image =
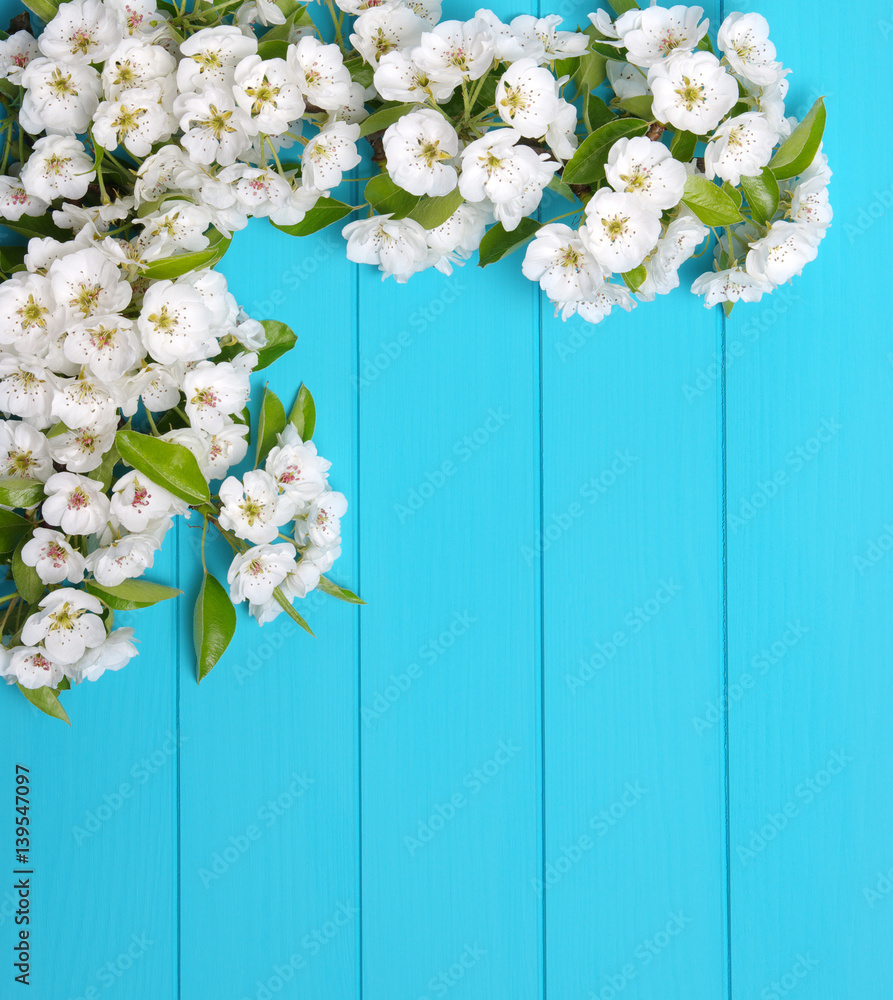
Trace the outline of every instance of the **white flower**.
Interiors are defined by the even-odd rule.
[[[699,51],[691,54],[678,54],[652,66],[648,75],[648,82],[654,94],[652,113],[657,120],[699,135],[710,133],[739,100],[738,83],[720,64],[717,58],[709,52]]]
[[[45,485],[46,499],[43,504],[41,512],[44,520],[51,524],[59,526],[67,534],[77,534],[88,535],[97,532],[107,523],[109,514],[109,500],[103,491],[101,483],[74,473],[60,472],[50,476]]]
[[[606,178],[615,191],[628,193],[636,197],[644,207],[659,215],[662,210],[675,207],[681,201],[687,177],[685,165],[675,159],[668,148],[661,143],[652,141],[645,137],[621,138],[611,147],[605,169]]]
[[[507,27],[508,37],[496,38],[496,18],[488,11],[478,11],[475,16],[485,18],[494,35],[498,58],[513,62],[524,57],[532,58],[540,65],[559,59],[582,55],[588,47],[588,37],[581,32],[559,31],[558,27],[562,22],[562,15],[555,14],[540,18],[529,15],[521,15],[514,18]],[[503,44],[500,53],[500,40]]]
[[[0,176],[0,218],[11,221],[17,221],[24,215],[35,217],[47,215],[49,207],[48,202],[28,194],[21,179],[16,176]]]
[[[578,147],[578,140],[575,133],[577,121],[577,114],[575,106],[561,99],[558,102],[557,110],[545,134],[545,140],[555,157],[564,160],[570,159]]]
[[[248,425],[230,421],[225,423],[222,429],[209,436],[207,443],[208,458],[206,467],[209,481],[223,478],[230,467],[241,462],[247,453],[249,429]]]
[[[138,239],[138,245],[148,258],[167,256],[179,250],[202,250],[208,246],[209,240],[205,233],[211,224],[211,214],[205,207],[182,201],[166,201],[160,211],[133,221],[144,228]]]
[[[125,534],[122,538],[112,540],[110,544],[96,549],[86,557],[86,567],[101,586],[117,587],[126,580],[141,576],[147,568],[151,568],[154,562],[154,556],[159,544],[151,534]]]
[[[718,44],[733,70],[752,83],[764,86],[770,86],[776,83],[785,71],[780,63],[775,61],[776,50],[769,38],[769,25],[765,18],[757,13],[732,12],[725,19],[719,29]]]
[[[180,514],[186,510],[186,505],[171,493],[135,470],[131,470],[118,480],[112,487],[110,506],[110,515],[129,532],[146,532],[152,523],[173,513]]]
[[[428,78],[427,74],[415,64],[407,53],[395,49],[381,57],[374,71],[373,84],[376,92],[385,100],[392,101],[425,103],[429,96],[439,103],[447,102],[456,86],[451,83],[439,83]]]
[[[588,298],[570,301],[556,306],[556,314],[560,308],[562,322],[574,315],[578,315],[587,322],[597,324],[610,314],[614,307],[618,306],[628,312],[636,305],[636,301],[626,287],[606,282]]]
[[[239,603],[246,600],[253,604],[263,604],[272,599],[274,589],[279,586],[294,569],[296,553],[294,546],[290,543],[256,545],[234,558],[228,571],[227,578],[233,603]]]
[[[201,164],[217,163],[223,166],[231,164],[250,144],[251,138],[259,130],[251,117],[235,104],[232,91],[209,85],[197,93],[188,92],[180,95],[174,102],[173,111],[184,134],[180,141],[194,162]]]
[[[44,687],[56,688],[65,675],[63,666],[47,656],[45,649],[32,646],[16,646],[9,651],[9,659],[2,673],[11,683],[18,682],[22,687],[32,690]]]
[[[102,605],[99,599],[83,591],[62,587],[45,596],[37,605],[41,610],[27,619],[22,629],[22,641],[30,645],[36,645],[42,641],[48,656],[61,665],[69,665],[77,661],[87,649],[100,645],[106,639],[106,629],[99,615],[102,611]]]
[[[792,221],[808,224],[819,235],[823,237],[833,218],[833,213],[829,200],[828,190],[823,178],[816,176],[802,181],[793,189],[790,216]]]
[[[308,543],[324,550],[340,545],[340,519],[347,511],[347,501],[343,494],[335,491],[327,491],[312,502],[305,518],[301,518],[296,521],[295,532],[296,539],[302,546]]]
[[[50,416],[55,386],[55,376],[40,358],[21,358],[8,354],[0,354],[0,409],[28,421],[38,428],[48,427],[51,422]]]
[[[409,7],[396,0],[391,0],[378,6],[370,8],[359,15],[353,25],[353,32],[350,36],[350,42],[369,64],[376,66],[381,57],[392,51],[411,49],[419,43],[422,36],[431,26],[428,21],[418,15]]]
[[[278,444],[268,453],[264,468],[275,480],[279,489],[293,501],[296,511],[304,512],[308,504],[327,489],[328,470],[332,464],[317,453],[316,445],[311,441],[303,442],[294,427],[290,423],[278,437]]]
[[[290,123],[301,118],[304,112],[305,105],[293,71],[285,60],[278,58],[265,60],[256,54],[245,58],[236,66],[234,77],[235,83],[233,90],[236,102],[242,110],[251,116],[260,132],[266,135],[278,135],[288,130]]]
[[[645,73],[640,69],[624,61],[613,60],[609,59],[606,64],[606,69],[611,88],[620,100],[626,100],[633,97],[650,95],[651,91]]]
[[[65,431],[48,439],[53,461],[71,472],[88,473],[98,468],[102,463],[104,455],[113,447],[117,425],[117,418],[113,417],[110,421],[103,423],[99,422]]]
[[[14,344],[19,353],[38,354],[47,342],[62,331],[61,311],[57,311],[56,304],[53,298],[50,281],[43,275],[20,273],[0,283],[0,344]]]
[[[67,317],[74,322],[82,322],[94,317],[118,313],[128,305],[132,296],[131,284],[122,279],[119,269],[96,247],[89,247],[69,254],[53,262],[48,272],[55,301],[62,307]]]
[[[0,40],[0,77],[7,80],[16,85],[20,84],[23,71],[30,61],[38,55],[38,47],[36,39],[27,31],[22,30],[9,35],[6,39]]]
[[[239,25],[257,22],[265,26],[285,24],[287,19],[283,12],[274,0],[253,0],[238,7],[235,17],[235,23]]]
[[[111,631],[101,645],[88,650],[71,668],[72,675],[79,684],[82,680],[95,681],[107,670],[117,671],[127,664],[138,652],[134,644],[134,630],[128,626]]]
[[[240,412],[248,402],[250,393],[248,371],[243,367],[237,367],[229,362],[214,363],[204,362],[197,365],[186,374],[183,385],[186,401],[185,410],[191,425],[212,434],[223,430],[225,423],[224,417]]]
[[[684,212],[670,223],[665,233],[659,240],[655,249],[645,260],[646,277],[636,293],[642,301],[652,301],[657,294],[667,294],[679,285],[678,268],[710,234],[709,229],[690,213]]]
[[[680,5],[669,8],[654,6],[640,10],[631,29],[621,32],[622,43],[627,49],[627,59],[632,64],[647,68],[657,64],[672,53],[681,52],[690,52],[707,33],[708,21],[702,19],[704,12],[701,7],[688,7]],[[617,23],[619,28],[624,19],[619,19]]]
[[[234,477],[228,477],[221,485],[219,492],[221,502],[220,523],[222,527],[232,531],[239,537],[256,544],[271,542],[277,537],[281,526],[292,520],[295,512],[295,503],[288,495],[280,494],[276,480],[265,470],[245,472],[242,481]]]
[[[144,353],[135,332],[133,322],[118,315],[95,317],[70,329],[63,343],[63,348],[66,358],[78,365],[85,367],[97,377],[106,381],[114,381],[138,363]]]
[[[426,232],[420,224],[410,219],[392,220],[390,213],[352,222],[342,228],[342,235],[347,241],[346,255],[349,260],[360,263],[377,264],[384,278],[392,274],[398,282],[403,283],[423,266],[428,256]]]
[[[112,152],[121,144],[136,157],[146,157],[156,143],[170,138],[169,116],[159,102],[160,90],[155,84],[142,88],[132,88],[125,91],[115,100],[102,102],[95,111],[92,132],[97,142],[104,148]]]
[[[739,184],[742,176],[758,176],[771,158],[778,136],[766,117],[760,113],[748,112],[725,121],[707,143],[704,156],[706,178],[712,179],[717,176],[735,186]]]
[[[748,273],[773,285],[781,285],[802,272],[802,267],[817,257],[819,237],[808,224],[781,220],[772,224],[766,236],[752,244],[746,259],[746,269]]]
[[[447,162],[457,155],[459,142],[457,133],[438,111],[423,109],[405,115],[386,129],[383,139],[389,174],[396,184],[413,195],[443,196],[453,190],[458,182],[456,169]]]
[[[229,90],[233,87],[235,66],[243,59],[257,52],[257,40],[252,32],[250,38],[237,27],[230,25],[220,25],[199,30],[180,44],[181,59],[177,69],[177,86],[182,96],[191,91],[200,91],[208,88]]]
[[[549,182],[559,166],[558,162],[550,160],[547,153],[538,154],[528,146],[517,144],[522,135],[515,129],[502,128],[492,130],[468,145],[462,153],[462,171],[459,182],[460,192],[467,201],[478,202],[488,198],[496,206],[521,199],[530,186],[542,190]],[[520,213],[513,213],[511,218],[502,217],[497,213],[506,229],[515,229],[520,220]]]
[[[116,398],[117,388],[107,384],[95,377],[84,374],[82,377],[70,379],[58,378],[52,408],[52,415],[71,429],[97,423],[108,423],[117,419],[118,402]]]
[[[105,61],[101,75],[103,93],[107,101],[118,100],[127,90],[144,88],[157,83],[166,96],[173,90],[177,63],[176,59],[162,45],[148,45],[138,37],[127,37]]]
[[[564,302],[577,299],[586,299],[599,288],[605,277],[605,270],[586,249],[575,230],[565,224],[553,223],[542,227],[527,249],[522,267],[522,273],[530,280],[539,282],[540,286],[553,302]]]
[[[773,285],[764,279],[751,274],[738,266],[716,272],[707,272],[699,276],[692,284],[692,292],[697,295],[704,295],[704,308],[711,308],[719,303],[743,301],[748,302],[759,302],[763,294],[773,291]]]
[[[38,40],[39,49],[44,56],[72,65],[100,64],[115,48],[121,40],[122,35],[117,16],[100,0],[69,0],[59,5],[55,15],[44,28]]]
[[[428,249],[438,256],[433,265],[444,274],[452,274],[452,264],[462,265],[478,248],[485,231],[488,214],[477,206],[464,202],[443,224],[427,232]]]
[[[144,343],[153,358],[165,365],[202,360],[219,350],[219,346],[210,329],[211,314],[198,290],[184,283],[162,280],[154,282],[145,294],[137,324]]]
[[[337,123],[325,128],[306,144],[302,157],[302,175],[303,185],[316,191],[327,191],[341,184],[343,173],[360,163],[361,157],[357,150],[356,142],[360,134],[360,126],[355,124]]]
[[[52,462],[46,438],[39,430],[29,424],[19,420],[0,420],[0,476],[28,480],[38,480],[44,483],[53,472]]]
[[[165,42],[170,36],[166,23],[167,13],[157,11],[156,0],[104,0],[106,6],[115,12],[122,30],[125,36],[132,37],[144,44],[155,42]]]
[[[45,130],[49,133],[73,135],[86,132],[100,99],[101,87],[99,74],[90,66],[76,66],[39,57],[32,60],[22,73],[21,83],[26,90],[18,120],[26,132],[36,135]]]
[[[513,63],[501,77],[496,89],[495,100],[496,109],[502,120],[526,137],[537,138],[543,136],[558,113],[559,101],[557,80],[548,69],[539,66],[533,58],[525,58]]]
[[[83,579],[85,570],[85,561],[83,556],[72,548],[63,534],[51,529],[39,527],[34,530],[32,538],[22,547],[21,556],[24,563],[34,568],[41,581],[45,584],[58,584],[64,581],[74,584],[80,583]]]
[[[352,80],[349,72],[345,66],[340,48],[334,44],[324,44],[314,37],[306,36],[288,49],[287,62],[295,77],[298,86],[307,103],[327,111],[336,111],[350,102]]]
[[[85,195],[91,182],[95,179],[94,161],[87,153],[82,142],[75,137],[45,136],[36,141],[31,155],[21,170],[21,180],[28,194],[49,203],[59,197],[79,199]]]
[[[476,17],[468,21],[448,20],[440,23],[422,35],[418,45],[411,50],[410,56],[413,62],[431,79],[440,84],[448,84],[457,87],[464,81],[477,80],[491,68],[494,56],[494,39],[489,27],[483,19]]]
[[[168,190],[184,193],[197,190],[207,178],[201,167],[193,163],[178,145],[164,145],[157,153],[146,158],[139,167],[138,174],[134,187],[134,195],[137,206],[147,202],[157,201]]]
[[[631,194],[616,192],[603,188],[596,192],[586,206],[586,221],[580,230],[580,238],[588,250],[607,270],[624,273],[637,267],[655,245],[660,235],[661,229],[660,219],[645,207],[637,197]]]

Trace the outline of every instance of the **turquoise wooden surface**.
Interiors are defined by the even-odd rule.
[[[43,1000],[267,1000],[271,997],[386,1000],[668,1000],[672,998],[886,1000],[893,971],[893,885],[890,595],[893,590],[893,476],[889,462],[893,361],[885,296],[893,203],[893,140],[876,115],[889,100],[893,10],[870,4],[859,21],[858,58],[840,51],[839,22],[800,0],[737,4],[767,14],[782,60],[793,69],[790,109],[801,114],[819,93],[827,94],[835,222],[815,264],[761,306],[737,308],[726,325],[683,291],[595,327],[556,321],[512,258],[492,269],[426,275],[399,287],[345,262],[336,232],[298,243],[258,223],[242,234],[222,267],[248,311],[292,323],[301,340],[268,377],[283,398],[305,380],[318,400],[320,450],[333,461],[332,482],[351,498],[338,577],[370,602],[359,611],[327,601],[310,602],[316,641],[279,622],[258,630],[242,619],[236,645],[199,689],[190,668],[191,610],[187,602],[131,617],[143,637],[143,654],[127,669],[67,698],[72,730],[40,718],[14,691],[2,690],[2,766],[10,791],[16,761],[32,768],[35,802],[33,997]],[[0,827],[0,997],[13,996],[12,823]],[[184,525],[153,575],[195,586],[195,530]],[[570,3],[555,8],[575,24],[587,11]],[[447,5],[446,15],[470,16],[475,4]]]

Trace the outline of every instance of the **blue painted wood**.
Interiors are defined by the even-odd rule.
[[[222,267],[247,311],[292,323],[300,345],[266,377],[287,402],[303,379],[318,399],[320,450],[334,462],[331,481],[352,499],[337,577],[371,602],[359,611],[324,600],[308,602],[315,641],[279,621],[260,630],[241,618],[237,643],[199,690],[191,674],[191,601],[131,616],[144,639],[142,657],[120,674],[66,696],[72,731],[36,716],[13,689],[1,691],[0,759],[8,781],[17,760],[33,768],[35,795],[35,982],[29,995],[44,1000],[105,997],[261,1000],[265,997],[497,1000],[787,996],[883,1000],[891,974],[891,739],[882,710],[890,702],[888,604],[891,590],[890,345],[882,298],[890,238],[891,138],[846,95],[876,93],[875,67],[887,61],[893,13],[871,8],[859,60],[843,63],[834,21],[821,22],[806,3],[745,2],[768,15],[782,59],[794,68],[791,109],[802,115],[821,87],[828,95],[836,222],[816,264],[760,307],[737,307],[726,327],[727,367],[716,364],[723,326],[683,292],[595,327],[554,321],[513,257],[484,274],[472,266],[398,286],[346,264],[337,231],[297,243],[257,223],[239,237]],[[184,526],[165,548],[152,576],[196,589],[196,529]],[[0,886],[0,950],[12,953],[6,876]],[[846,140],[871,134],[873,167]],[[2,871],[9,870],[12,826],[0,827]],[[584,19],[582,6],[558,5],[570,23]],[[468,17],[476,6],[464,0],[445,13]]]
[[[343,1000],[356,994],[359,921],[356,609],[316,594],[299,607],[318,637],[312,639],[284,614],[261,629],[242,612],[233,645],[199,690],[192,674],[192,606],[184,601],[181,618],[181,730],[188,738],[182,750],[180,808],[182,921],[181,996],[259,999],[287,987],[289,996]],[[278,319],[291,325],[299,336],[297,347],[274,367],[254,376],[257,397],[267,380],[289,410],[302,380],[310,387],[318,407],[317,447],[333,463],[329,483],[349,496],[352,506],[343,522],[343,554],[331,576],[348,587],[356,588],[357,481],[355,388],[350,378],[356,358],[354,266],[346,261],[337,231],[298,241],[258,220],[239,236],[239,254],[222,266],[235,296],[252,316]],[[198,588],[200,529],[181,529],[181,560],[191,594]],[[216,575],[225,581],[226,561],[221,552]]]
[[[96,1000],[107,995],[133,997],[176,996],[177,918],[176,791],[177,747],[176,696],[176,605],[170,601],[142,612],[116,614],[116,625],[135,627],[143,652],[121,672],[105,674],[97,684],[87,682],[62,697],[72,728],[42,715],[12,687],[0,687],[2,726],[0,733],[0,766],[4,787],[4,821],[0,826],[0,937],[4,958],[0,972],[0,997],[26,995],[44,1000]],[[19,763],[31,770],[31,875],[15,876],[15,772]],[[29,989],[14,982],[13,945],[22,929],[30,930],[32,973]],[[169,539],[147,578],[170,584],[177,576],[175,548]],[[30,879],[29,924],[16,924],[18,906],[17,879]]]
[[[820,92],[826,94],[829,118],[825,144],[834,171],[831,192],[836,217],[816,262],[758,309],[735,310],[728,324],[729,649],[733,996],[773,998],[783,996],[883,998],[888,995],[893,966],[889,945],[893,918],[890,896],[893,737],[886,714],[893,693],[889,604],[893,577],[889,444],[893,430],[893,358],[886,299],[893,196],[893,141],[876,116],[890,89],[876,74],[890,60],[892,22],[889,4],[865,7],[855,61],[842,52],[832,18],[805,19],[806,5],[761,1],[785,65],[794,66],[788,107],[801,117]]]

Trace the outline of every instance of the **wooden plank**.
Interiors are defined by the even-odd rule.
[[[528,886],[540,855],[539,694],[537,567],[521,555],[538,522],[537,339],[534,288],[520,277],[514,260],[483,272],[469,264],[448,278],[431,271],[401,287],[369,270],[360,272],[360,475],[362,587],[370,606],[361,612],[361,686],[363,902],[363,997],[367,1000],[442,996],[448,990],[469,1000],[539,996],[540,903]]]
[[[545,856],[530,885],[545,901],[547,994],[558,997],[726,997],[726,911],[724,849],[724,763],[721,725],[698,731],[694,718],[722,704],[720,465],[720,403],[714,382],[700,398],[689,389],[717,357],[719,325],[686,290],[694,271],[688,266],[677,293],[639,306],[630,316],[618,311],[596,327],[575,318],[561,324],[543,299],[543,519],[536,548],[543,566],[544,664]],[[714,22],[719,4],[703,5]]]
[[[880,4],[863,10],[856,61],[843,53],[832,20],[814,17],[808,4],[766,0],[761,5],[782,61],[793,68],[788,108],[801,118],[817,95],[826,94],[829,115],[825,146],[834,174],[830,191],[836,218],[816,261],[762,307],[735,309],[728,325],[728,341],[744,348],[728,369],[729,671],[738,688],[730,706],[731,864],[734,995],[772,998],[794,994],[819,998],[886,996],[893,971],[890,894],[893,734],[885,714],[892,697],[890,617],[893,473],[888,456],[893,424],[893,371],[886,297],[893,198],[893,139],[877,118],[891,87],[876,74],[890,59],[891,11]]]
[[[176,804],[176,604],[171,601],[137,613],[117,613],[116,625],[134,627],[142,653],[119,672],[105,674],[95,683],[87,682],[62,696],[72,727],[42,715],[13,686],[1,688],[3,723],[0,738],[0,765],[7,790],[6,821],[0,827],[0,856],[4,865],[0,888],[0,948],[9,957],[22,929],[30,930],[32,972],[29,991],[17,984],[11,959],[4,964],[0,994],[11,997],[19,987],[37,1000],[97,1000],[113,987],[126,996],[177,996]],[[16,924],[18,897],[14,890],[14,791],[16,764],[30,768],[32,809],[30,815],[32,844],[30,886],[30,925]],[[171,534],[147,578],[172,585],[177,575],[175,538]]]
[[[192,674],[192,609],[184,605],[181,624],[182,732],[189,737],[182,750],[181,775],[182,996],[230,996],[250,1000],[287,989],[290,996],[342,999],[356,995],[358,924],[356,609],[320,595],[299,608],[318,636],[312,639],[283,614],[261,629],[242,612],[234,644],[199,689]],[[298,241],[259,221],[239,235],[222,268],[238,301],[256,318],[277,318],[295,328],[299,345],[273,367],[254,376],[256,398],[266,379],[289,408],[302,380],[316,398],[319,417],[315,439],[321,453],[333,462],[329,482],[348,496],[351,507],[344,521],[344,553],[331,575],[346,586],[356,587],[356,434],[355,391],[348,378],[355,361],[354,268],[345,259],[338,233],[325,233]],[[193,594],[197,590],[195,546],[201,530],[186,528],[182,531],[181,558]],[[226,559],[219,559],[217,576],[225,577]]]

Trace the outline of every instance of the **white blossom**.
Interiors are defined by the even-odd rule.
[[[83,580],[85,569],[85,560],[81,553],[74,550],[62,533],[48,528],[38,527],[22,548],[21,557],[25,564],[34,568],[42,583],[47,584],[58,584],[66,581],[72,584],[78,584]]]
[[[769,39],[769,25],[765,18],[757,13],[732,12],[725,18],[718,32],[718,44],[733,70],[752,83],[762,86],[770,86],[776,83],[785,72],[780,63],[776,61],[776,48]]]
[[[440,113],[431,109],[422,109],[401,117],[384,132],[383,143],[391,179],[409,193],[417,195],[443,196],[453,190],[458,182],[456,169],[450,162],[458,153],[459,140],[456,132]]]
[[[675,207],[681,201],[687,177],[686,167],[674,158],[667,146],[644,137],[620,138],[611,148],[605,168],[606,178],[615,191],[630,194],[639,200],[644,207],[659,215],[662,210]]]
[[[774,128],[763,114],[748,112],[725,121],[707,143],[704,155],[705,173],[710,180],[717,176],[735,186],[739,184],[742,176],[757,176],[769,162],[778,137]]]
[[[274,589],[280,585],[292,571],[295,564],[296,551],[291,543],[284,542],[275,544],[263,544],[255,546],[233,559],[227,575],[232,601],[238,603],[247,600],[253,604],[263,604],[272,599]]]
[[[748,273],[773,285],[781,285],[802,272],[802,267],[816,258],[819,238],[814,229],[807,224],[782,220],[772,224],[766,236],[752,244],[746,259],[746,269]]]
[[[603,188],[596,192],[586,206],[586,221],[580,230],[580,238],[593,257],[609,271],[626,272],[637,267],[657,242],[661,231],[660,219],[645,207],[635,195],[613,191]]]
[[[46,595],[38,604],[40,611],[26,620],[21,633],[22,641],[32,646],[42,642],[47,655],[60,665],[70,665],[77,661],[87,649],[100,645],[106,639],[106,629],[99,615],[102,611],[102,605],[99,599],[83,591],[70,588],[61,588]]]
[[[42,516],[47,523],[58,526],[67,534],[89,535],[98,531],[108,522],[109,500],[103,491],[101,483],[74,473],[60,472],[50,476],[45,485],[46,498],[42,507]]]
[[[605,277],[605,270],[586,248],[575,230],[565,224],[553,223],[542,227],[527,249],[522,267],[522,273],[530,280],[539,282],[540,286],[554,303],[588,298],[599,288]]]
[[[429,256],[425,230],[420,224],[410,219],[393,220],[390,213],[348,223],[342,230],[342,234],[347,241],[346,255],[349,260],[360,263],[377,264],[384,278],[393,275],[398,282],[403,283],[414,273],[421,269]]]
[[[36,140],[31,154],[21,171],[21,180],[29,195],[49,203],[59,197],[79,199],[85,195],[91,182],[95,179],[94,161],[87,153],[82,142],[75,137],[61,136],[46,136]]]
[[[219,519],[221,526],[234,532],[237,536],[255,544],[271,542],[278,536],[280,527],[292,520],[295,512],[295,504],[289,496],[280,493],[275,479],[263,469],[244,473],[241,481],[233,476],[228,477],[220,486],[221,509]]]
[[[653,65],[648,72],[648,82],[654,94],[652,113],[657,120],[698,135],[706,134],[714,130],[722,119],[738,101],[739,95],[737,82],[720,64],[717,58],[709,52],[699,51],[690,54],[679,53]]]

